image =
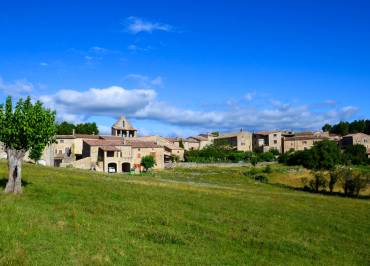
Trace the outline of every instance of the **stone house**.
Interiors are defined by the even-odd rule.
[[[300,134],[290,137],[284,137],[283,140],[283,146],[282,144],[283,149],[282,152],[285,153],[291,151],[299,151],[306,150],[312,148],[315,143],[321,141],[325,140],[329,140],[329,137],[311,134],[303,134],[299,135]]]
[[[240,132],[222,134],[214,139],[214,143],[217,144],[226,144],[239,151],[251,151],[253,150],[253,146],[252,133],[241,130]]]
[[[159,136],[141,136],[143,137],[139,137],[135,138],[135,140],[144,141],[148,141],[153,142],[160,146],[164,147],[164,161],[166,162],[170,162],[173,156],[177,156],[181,162],[182,161],[184,160],[184,149],[179,147],[179,145],[175,145],[170,139]]]
[[[366,147],[368,155],[369,157],[370,155],[370,135],[369,135],[362,133],[357,133],[353,134],[349,134],[345,136],[342,137],[341,143],[341,147],[344,148],[349,147],[347,146],[353,145],[360,144]]]
[[[282,144],[283,132],[281,131],[271,131],[269,132],[258,132],[253,134],[253,149],[254,151],[263,152],[267,152],[273,149],[277,149],[281,154],[283,149]]]

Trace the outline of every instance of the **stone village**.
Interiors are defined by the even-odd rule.
[[[215,143],[226,143],[234,149],[240,151],[247,151],[266,152],[274,148],[281,153],[293,150],[295,151],[309,149],[318,141],[327,140],[335,141],[344,148],[348,145],[361,144],[365,146],[370,155],[370,136],[362,133],[352,134],[344,136],[333,135],[326,132],[301,132],[279,131],[260,132],[252,133],[241,130],[234,133],[217,134],[208,133],[186,138],[170,138],[158,136],[138,136],[137,131],[123,115],[111,128],[111,135],[89,135],[77,134],[56,136],[56,142],[45,149],[43,153],[41,162],[45,165],[59,167],[70,167],[93,170],[100,172],[119,173],[141,170],[141,157],[150,155],[154,157],[156,162],[154,169],[162,169],[175,158],[180,161],[184,161],[184,150],[202,149],[208,145]]]

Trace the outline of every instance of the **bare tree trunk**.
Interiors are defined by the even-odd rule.
[[[5,193],[11,193],[18,194],[22,192],[21,180],[22,166],[22,162],[25,155],[25,151],[21,150],[21,151],[13,149],[7,149],[8,165],[8,181],[5,189]]]

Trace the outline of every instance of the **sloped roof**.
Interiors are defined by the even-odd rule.
[[[305,140],[327,140],[330,138],[322,136],[307,135],[303,135],[301,136],[286,137],[285,136],[284,141],[288,141]]]
[[[158,145],[154,142],[144,141],[126,140],[125,143],[127,145],[132,147],[133,148],[160,148],[162,147]]]
[[[129,121],[124,116],[120,116],[120,117],[117,121],[117,122],[111,127],[115,129],[126,130],[135,130],[137,129],[133,128]]]
[[[126,145],[122,138],[122,140],[114,140],[96,139],[88,139],[84,140],[84,142],[91,146],[124,146]]]
[[[361,136],[364,137],[370,137],[370,135],[368,135],[364,133],[352,133],[354,134],[349,134],[344,136],[344,138],[347,137]]]
[[[100,149],[104,151],[120,151],[120,149],[116,148],[118,147],[112,146],[99,146]]]

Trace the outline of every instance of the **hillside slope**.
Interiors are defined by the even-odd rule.
[[[112,264],[129,265],[287,265],[370,265],[370,201],[318,195],[253,182],[243,175],[243,169],[224,169],[172,170],[145,176],[109,175],[70,169],[56,169],[39,166],[26,165],[24,169],[25,186],[23,195],[19,196],[0,194],[0,264],[27,265],[31,264],[44,265],[108,265]],[[0,177],[5,177],[7,171],[5,162],[0,162]]]

